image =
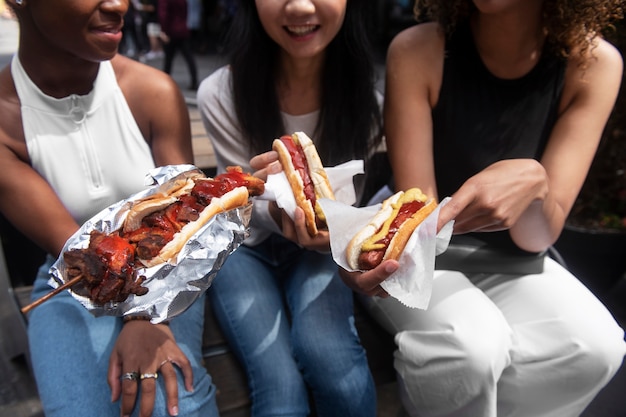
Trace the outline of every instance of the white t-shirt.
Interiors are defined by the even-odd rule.
[[[198,104],[205,129],[211,141],[216,156],[218,173],[224,172],[226,167],[237,165],[242,167],[245,172],[253,172],[248,162],[252,156],[249,151],[249,146],[241,131],[239,122],[236,115],[231,86],[231,73],[227,65],[218,69],[203,81],[199,87],[197,94]],[[281,234],[281,230],[270,215],[267,201],[255,200],[253,207],[253,211],[250,224],[250,237],[245,241],[246,245],[253,246],[262,242],[273,232]],[[294,116],[282,113],[286,132],[304,131],[315,142],[313,134],[317,122],[319,110],[305,115]]]
[[[252,156],[249,150],[249,146],[242,133],[235,109],[231,85],[231,72],[227,66],[223,66],[214,72],[201,83],[197,94],[198,104],[205,129],[211,142],[216,156],[218,172],[223,172],[227,166],[239,165],[247,172],[253,172],[248,162]],[[253,246],[262,242],[273,232],[281,234],[281,230],[270,216],[267,201],[256,200],[253,207],[253,212],[250,227],[250,236],[244,243]],[[281,113],[286,133],[301,131],[305,133],[316,143],[319,138],[314,134],[320,111],[315,111],[307,114],[294,116],[283,112]],[[382,95],[378,94],[379,103],[382,104]]]

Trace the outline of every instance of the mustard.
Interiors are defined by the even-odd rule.
[[[405,191],[396,202],[391,204],[392,212],[385,221],[377,232],[369,238],[364,241],[362,245],[362,251],[369,251],[382,249],[386,246],[381,243],[375,243],[377,242],[385,237],[389,232],[391,224],[394,220],[403,204],[413,201],[425,202],[427,200],[427,196],[418,188],[412,188]]]

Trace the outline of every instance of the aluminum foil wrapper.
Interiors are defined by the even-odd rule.
[[[110,302],[103,305],[96,305],[87,297],[80,294],[80,289],[76,286],[76,291],[70,290],[71,295],[80,302],[95,316],[103,316],[146,315],[155,324],[172,318],[182,313],[199,297],[208,289],[224,261],[243,241],[249,235],[248,227],[252,210],[252,202],[244,206],[216,215],[187,242],[178,255],[175,264],[167,263],[137,270],[137,276],[143,275],[147,279],[141,284],[150,291],[140,297],[132,294],[124,301],[118,303]],[[120,228],[133,201],[159,192],[165,183],[178,177],[203,172],[193,165],[170,165],[152,170],[146,177],[148,188],[106,208],[90,219],[66,242],[61,255],[51,267],[49,285],[56,288],[66,282],[66,267],[62,254],[69,250],[87,248],[91,230],[97,230],[108,234]]]

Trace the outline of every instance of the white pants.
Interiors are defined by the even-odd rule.
[[[368,298],[364,300],[371,314],[389,331],[396,335],[395,364],[404,405],[411,416],[516,417],[563,417],[578,416],[619,369],[626,351],[624,333],[604,306],[570,273],[551,259],[546,258],[544,273],[521,276],[484,274],[468,277],[456,271],[435,271],[432,296],[428,310],[406,308],[394,298]]]

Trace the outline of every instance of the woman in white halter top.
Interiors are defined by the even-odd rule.
[[[52,290],[47,284],[49,267],[59,254],[65,242],[83,222],[105,207],[142,189],[146,172],[156,166],[193,162],[188,113],[183,99],[175,83],[166,74],[117,54],[124,14],[128,7],[128,0],[6,0],[17,16],[20,29],[19,49],[11,64],[0,71],[0,211],[15,227],[49,254],[34,283],[33,300]],[[176,415],[195,416],[217,416],[214,387],[201,362],[201,338],[204,312],[203,297],[184,313],[166,325],[137,320],[125,323],[118,317],[95,317],[65,291],[30,312],[28,328],[33,368],[46,416]],[[146,374],[145,380],[121,379],[124,373]]]

